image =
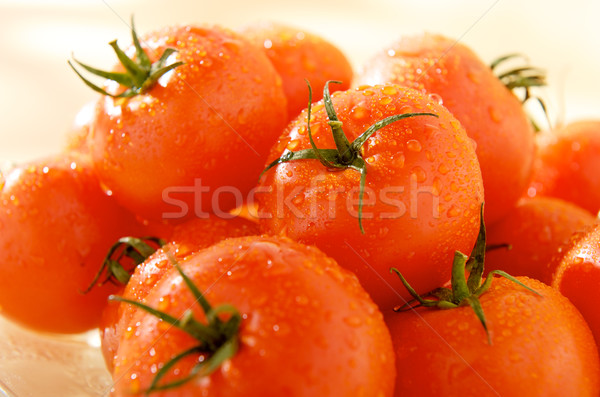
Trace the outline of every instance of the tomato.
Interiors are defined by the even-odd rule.
[[[133,215],[116,204],[115,200],[104,193],[94,172],[88,158],[71,154],[32,162],[15,167],[6,174],[6,179],[0,192],[0,246],[3,256],[0,266],[0,308],[3,315],[27,327],[47,332],[68,333],[78,333],[98,326],[102,308],[106,305],[107,296],[116,291],[110,283],[87,294],[83,294],[92,280],[106,252],[115,240],[123,235],[142,233],[143,229],[136,221]]]
[[[319,100],[325,83],[330,80],[337,80],[343,83],[332,87],[332,91],[349,89],[353,76],[353,69],[349,61],[339,48],[324,38],[307,30],[270,22],[263,22],[250,25],[240,29],[240,33],[256,45],[263,49],[267,55],[282,79],[284,91],[288,102],[287,108],[290,121],[307,107],[307,96],[306,79],[310,82],[315,92],[314,100]]]
[[[168,249],[176,258],[181,259],[201,249],[206,248],[226,238],[254,235],[258,234],[258,227],[256,223],[243,218],[232,218],[224,219],[212,216],[207,219],[194,219],[175,226],[171,235]],[[121,335],[135,313],[134,308],[124,303],[120,304],[112,302],[108,304],[103,312],[100,324],[101,346],[103,355],[108,368],[112,371],[114,361]],[[136,267],[129,281],[120,294],[125,298],[142,301],[157,282],[172,267],[165,250],[159,249],[145,261]]]
[[[496,77],[489,66],[483,63],[472,50],[454,39],[434,34],[407,36],[387,46],[365,63],[361,72],[355,80],[355,84],[379,84],[389,82],[400,84],[437,95],[450,112],[460,121],[469,136],[475,141],[484,184],[486,205],[485,216],[487,224],[491,225],[511,210],[524,193],[530,181],[535,153],[535,140],[533,130],[519,99]]]
[[[206,354],[192,353],[170,366],[168,362],[188,349],[204,344],[170,323],[142,310],[137,311],[121,341],[115,366],[113,396],[143,395],[161,368],[168,367],[157,386],[186,377],[195,364],[217,360],[212,351],[227,352],[226,358],[210,373],[163,392],[157,391],[153,395],[195,396],[199,395],[222,396],[392,396],[395,373],[391,341],[381,313],[354,276],[314,247],[304,246],[282,237],[247,237],[224,240],[181,261],[181,270],[204,295],[199,301],[176,270],[167,273],[144,300],[147,305],[165,312],[176,319],[186,312],[187,324],[206,324],[207,319],[200,305],[204,299],[216,310],[227,310],[218,314],[221,323],[229,327],[232,317],[240,322],[234,333]]]
[[[541,195],[555,197],[572,202],[596,215],[600,210],[600,177],[598,171],[600,167],[600,120],[582,120],[568,124],[563,127],[539,136],[539,153],[536,159],[536,163],[534,177],[528,192],[530,196]]]
[[[218,27],[179,26],[152,32],[139,39],[142,44],[139,48],[132,47],[125,51],[141,64],[154,62],[153,69],[171,68],[159,77],[151,77],[128,88],[110,79],[103,88],[96,86],[97,91],[105,93],[97,103],[90,141],[90,148],[96,169],[102,182],[121,204],[146,219],[169,219],[179,222],[195,217],[206,217],[208,213],[225,213],[241,204],[243,197],[255,185],[269,150],[287,123],[286,101],[280,78],[265,54],[233,31]],[[115,66],[114,73],[123,72],[124,66]]]
[[[486,256],[486,266],[488,270],[500,269],[516,276],[527,276],[541,281],[550,285],[555,268],[552,264],[552,257],[557,254],[560,247],[569,240],[572,234],[586,226],[595,223],[596,219],[591,213],[568,202],[558,199],[546,197],[522,198],[517,205],[508,215],[489,227],[487,234],[489,246],[495,246],[508,243],[511,249],[501,248],[490,250]]]
[[[491,288],[480,297],[492,343],[488,343],[485,330],[469,305],[447,310],[420,307],[412,311],[385,315],[395,347],[397,371],[396,396],[442,395],[447,396],[475,396],[490,395],[513,396],[529,395],[542,396],[597,396],[600,391],[600,365],[594,340],[583,317],[566,298],[550,287],[534,279],[518,277],[520,281],[538,292],[539,296],[507,279],[494,279]]]
[[[475,241],[479,224],[479,212],[483,195],[481,175],[473,145],[460,124],[445,108],[427,94],[395,85],[369,86],[333,93],[330,99],[339,123],[330,121],[324,101],[317,103],[310,117],[310,125],[316,146],[332,159],[338,156],[330,124],[342,127],[348,141],[353,142],[370,126],[389,116],[414,112],[421,114],[398,120],[380,129],[366,139],[359,151],[354,151],[351,167],[325,167],[317,159],[286,159],[265,172],[257,191],[261,231],[268,234],[283,234],[302,243],[317,246],[341,265],[354,272],[376,303],[383,307],[394,305],[399,296],[408,297],[399,280],[388,272],[391,266],[401,267],[421,294],[428,291],[450,279],[449,263],[455,250],[470,251]],[[308,109],[291,123],[271,152],[270,161],[311,148],[307,125]],[[361,182],[364,182],[364,197],[360,200]],[[361,165],[366,173],[357,170]]]
[[[596,340],[600,345],[600,315],[597,309],[597,303],[600,299],[600,226],[596,225],[576,233],[562,249],[560,254],[555,257],[556,270],[551,285],[568,298],[580,311],[590,326]]]

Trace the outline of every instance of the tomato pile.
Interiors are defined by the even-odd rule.
[[[471,48],[439,34],[407,36],[382,48],[356,72],[338,47],[310,32],[274,23],[250,25],[234,30],[217,26],[171,26],[138,36],[131,21],[132,44],[126,49],[111,41],[119,63],[105,72],[73,58],[69,63],[79,78],[99,95],[87,119],[69,134],[63,153],[8,169],[0,178],[0,313],[8,318],[36,331],[67,334],[99,328],[103,356],[113,379],[112,395],[294,396],[553,395],[597,396],[600,392],[600,318],[595,306],[600,288],[600,121],[588,120],[540,129],[523,104],[535,97],[532,89],[545,83],[542,71],[527,65],[500,70],[513,55],[487,66]]]

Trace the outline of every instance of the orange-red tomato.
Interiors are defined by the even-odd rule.
[[[596,340],[600,345],[600,313],[596,305],[600,300],[600,226],[593,226],[574,235],[566,245],[562,247],[561,253],[555,257],[556,263],[556,269],[551,285],[568,298],[580,311],[590,326]]]
[[[501,248],[490,250],[486,255],[486,262],[485,267],[487,271],[500,269],[514,276],[527,276],[541,281],[549,285],[552,281],[552,276],[555,270],[552,260],[553,256],[557,254],[560,247],[568,241],[572,234],[596,222],[596,218],[589,212],[571,203],[558,199],[546,197],[522,198],[515,208],[506,216],[487,229],[487,241],[490,246],[505,244],[509,244],[511,249]]]
[[[87,158],[71,154],[53,158],[35,161],[15,167],[7,173],[0,194],[0,248],[4,256],[0,264],[0,310],[3,315],[25,326],[46,332],[77,333],[97,327],[108,295],[116,291],[115,287],[108,284],[83,294],[93,279],[107,251],[114,241],[124,235],[142,233],[143,228],[136,222],[134,216],[116,204],[115,200],[105,194]]]
[[[156,61],[169,47],[176,50],[167,59],[185,63],[166,73],[146,92],[127,98],[115,98],[105,95],[98,101],[90,142],[91,153],[100,179],[122,205],[145,218],[155,219],[166,218],[180,221],[217,212],[225,213],[241,204],[244,197],[255,184],[269,150],[287,123],[286,101],[280,78],[265,54],[233,31],[217,27],[182,26],[168,28],[145,35],[140,41],[151,61]],[[104,89],[114,95],[124,92],[125,88],[110,80]]]
[[[282,79],[283,86],[288,103],[288,116],[290,120],[294,119],[301,111],[307,107],[308,95],[306,80],[309,81],[315,92],[314,101],[321,99],[324,85],[328,80],[336,80],[342,83],[331,87],[331,91],[345,90],[349,88],[353,77],[353,70],[349,61],[339,48],[322,37],[303,29],[271,22],[265,22],[246,26],[239,31],[242,35],[264,50]]]
[[[237,352],[209,375],[194,379],[178,387],[152,394],[158,396],[278,396],[300,397],[325,396],[392,396],[395,374],[392,344],[381,313],[354,276],[314,247],[303,246],[288,239],[272,237],[246,237],[226,240],[190,256],[181,262],[182,269],[214,308],[226,303],[238,309],[241,321],[236,339],[239,346]],[[190,335],[139,309],[130,323],[131,329],[122,338],[113,376],[115,396],[139,396],[147,390],[157,371],[176,355],[198,344]],[[206,319],[198,303],[177,272],[171,271],[164,276],[146,298],[144,303],[178,318],[189,310],[198,322],[204,323]],[[170,367],[160,384],[186,377],[194,365],[209,358],[199,353],[194,353]],[[224,322],[227,314],[220,314]]]
[[[160,279],[172,266],[166,251],[171,253],[173,257],[180,260],[203,248],[206,248],[226,238],[255,235],[259,233],[257,223],[240,217],[225,219],[212,216],[206,219],[194,219],[175,226],[167,246],[158,250],[144,262],[137,266],[129,281],[120,295],[126,298],[142,301]],[[103,312],[100,324],[101,346],[103,356],[109,370],[112,371],[115,357],[118,347],[120,338],[135,313],[135,308],[124,303],[119,304],[112,302],[107,305]]]
[[[535,140],[533,130],[519,100],[493,73],[491,69],[470,48],[453,39],[436,34],[423,34],[412,36],[407,36],[387,46],[366,63],[356,80],[356,84],[378,84],[391,82],[407,86],[437,95],[450,112],[461,122],[467,133],[477,144],[476,149],[481,168],[485,192],[485,217],[487,225],[491,225],[511,210],[524,193],[530,181],[535,153]]]
[[[346,137],[352,142],[370,126],[388,116],[413,112],[429,112],[438,116],[413,116],[387,125],[370,136],[360,150],[366,169],[362,219],[365,233],[360,232],[358,209],[361,173],[352,168],[340,169],[327,168],[314,158],[281,163],[264,173],[257,195],[261,230],[268,234],[283,234],[303,243],[317,246],[343,266],[354,272],[376,303],[383,307],[395,306],[399,296],[410,298],[397,277],[389,273],[390,267],[398,267],[419,293],[425,293],[450,279],[450,266],[455,250],[470,252],[476,239],[479,226],[479,215],[483,194],[481,175],[473,145],[460,124],[443,106],[426,94],[396,85],[382,85],[332,93],[331,99]],[[270,160],[311,147],[307,130],[307,113],[305,110],[287,129],[271,152]],[[323,102],[317,102],[310,120],[313,139],[319,149],[332,149],[336,147]]]
[[[584,120],[568,124],[563,127],[539,136],[539,152],[536,161],[534,177],[528,192],[530,196],[539,195],[557,197],[571,202],[597,215],[600,209],[600,120]]]
[[[600,391],[600,365],[595,343],[589,328],[582,316],[568,300],[554,289],[534,279],[518,277],[521,282],[538,292],[540,296],[504,278],[493,279],[491,288],[480,297],[491,339],[490,345],[484,329],[469,305],[447,310],[420,307],[414,310],[397,313],[386,313],[386,321],[393,339],[396,356],[397,375],[395,395],[400,396],[539,396],[597,396]]]

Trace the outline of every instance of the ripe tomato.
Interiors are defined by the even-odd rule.
[[[168,249],[177,259],[181,259],[201,249],[206,248],[226,238],[254,235],[258,234],[258,225],[254,222],[240,217],[225,219],[219,218],[213,215],[207,219],[194,219],[175,226],[172,233]],[[112,372],[115,356],[118,348],[120,337],[136,311],[133,307],[124,303],[111,302],[104,309],[100,323],[101,349],[108,368]],[[168,257],[163,249],[159,249],[145,261],[136,267],[129,281],[120,294],[124,298],[142,301],[157,282],[172,266]]]
[[[194,217],[205,217],[208,212],[226,212],[241,204],[244,195],[255,185],[269,149],[287,123],[286,101],[280,78],[265,54],[233,31],[217,27],[180,26],[152,32],[140,39],[141,47],[127,50],[141,64],[161,65],[167,68],[183,63],[160,76],[153,85],[151,77],[129,89],[109,79],[104,88],[94,87],[108,94],[101,97],[97,104],[90,142],[90,148],[95,166],[101,180],[121,204],[145,218],[156,219],[165,218],[181,221]],[[125,67],[117,65],[114,72],[122,72]]]
[[[571,203],[559,199],[542,197],[521,199],[515,208],[505,217],[488,228],[487,237],[488,245],[493,246],[503,244],[510,244],[510,249],[500,248],[489,251],[486,256],[486,270],[501,269],[515,276],[528,276],[550,285],[555,268],[552,264],[552,257],[557,254],[559,248],[568,241],[572,234],[586,226],[596,222],[596,218],[589,212]]]
[[[275,23],[263,22],[263,23],[248,25],[239,31],[242,35],[264,50],[282,79],[283,86],[288,103],[288,118],[292,121],[307,105],[307,94],[306,81],[308,80],[317,94],[312,98],[316,101],[322,98],[321,93],[326,82],[330,80],[337,80],[343,83],[332,87],[332,91],[349,89],[353,76],[353,69],[348,59],[334,44],[315,34],[302,29]]]
[[[7,173],[5,182],[0,192],[0,247],[3,257],[0,267],[0,306],[2,314],[25,326],[46,332],[75,333],[88,330],[97,326],[108,295],[116,291],[115,287],[108,284],[87,294],[82,293],[88,286],[112,243],[123,235],[141,233],[142,229],[132,214],[118,206],[114,200],[103,192],[88,158],[72,154],[54,158],[36,161],[16,167]]]
[[[487,395],[514,396],[597,396],[600,391],[600,365],[594,340],[586,323],[581,315],[567,299],[555,290],[536,280],[518,276],[521,282],[538,292],[539,296],[507,279],[495,278],[489,290],[479,297],[485,316],[492,343],[488,343],[485,330],[469,305],[447,310],[423,307],[398,313],[386,313],[386,321],[393,339],[397,365],[396,396],[482,396]]]
[[[391,266],[400,267],[421,294],[428,291],[450,279],[448,264],[456,250],[470,251],[476,239],[483,192],[480,170],[473,146],[459,122],[442,106],[426,94],[396,85],[383,85],[336,92],[330,98],[339,122],[330,121],[324,102],[317,102],[310,118],[310,126],[316,146],[338,156],[330,125],[341,125],[348,141],[354,141],[370,126],[389,116],[412,112],[427,112],[438,116],[422,115],[404,118],[384,127],[366,139],[349,168],[327,168],[314,159],[284,161],[264,173],[257,194],[261,230],[268,234],[283,234],[303,243],[317,246],[343,266],[354,272],[376,303],[383,307],[396,304],[398,296],[408,297],[398,278],[388,273]],[[305,110],[287,129],[271,152],[270,161],[311,148],[306,122],[308,115]],[[363,212],[360,216],[360,186],[364,180]],[[367,174],[356,171],[362,165]],[[362,219],[363,234],[358,220]]]
[[[600,151],[600,120],[584,120],[572,123],[548,133],[540,135],[539,142],[539,153],[536,160],[535,171],[531,187],[528,192],[530,196],[539,195],[556,197],[572,202],[596,215],[600,210]]]
[[[170,390],[153,393],[158,396],[170,395],[185,396],[199,395],[222,396],[392,396],[395,372],[391,340],[380,311],[361,287],[355,276],[343,269],[314,247],[303,246],[288,239],[273,237],[229,238],[180,262],[183,272],[204,295],[204,299],[216,310],[226,310],[221,304],[227,304],[227,313],[218,313],[220,323],[227,323],[235,314],[240,326],[220,347],[232,347],[227,358],[211,373],[196,378]],[[167,366],[166,374],[157,385],[185,378],[196,364],[219,358],[209,353],[193,353],[169,367],[166,363],[179,354],[201,342],[166,321],[139,309],[121,341],[113,376],[115,397],[141,395],[148,390],[157,373]],[[172,270],[163,277],[145,299],[146,304],[167,313],[177,319],[187,312],[187,324],[207,323],[206,317],[197,300],[178,272]]]
[[[597,309],[597,303],[600,299],[600,226],[595,225],[574,235],[562,249],[560,254],[555,257],[555,264],[556,270],[551,285],[568,298],[580,311],[590,326],[596,340],[600,345],[600,314]]]
[[[383,49],[364,65],[363,69],[356,79],[356,84],[379,84],[389,82],[400,84],[437,95],[449,111],[461,122],[467,133],[476,143],[476,151],[480,163],[485,192],[485,221],[489,226],[509,212],[524,193],[530,181],[535,151],[535,140],[533,130],[519,100],[494,74],[489,66],[483,63],[471,49],[457,41],[440,35],[423,34],[404,37]]]

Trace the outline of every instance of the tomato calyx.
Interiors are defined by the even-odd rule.
[[[326,82],[323,92],[323,102],[328,117],[328,121],[337,149],[321,149],[317,147],[313,139],[310,125],[312,104],[312,88],[308,81],[309,98],[307,110],[307,130],[311,148],[297,151],[288,151],[268,165],[262,172],[259,178],[266,172],[279,164],[296,160],[309,159],[318,159],[325,168],[332,170],[339,170],[352,169],[360,173],[358,209],[358,221],[361,233],[365,233],[362,221],[363,200],[367,171],[366,163],[361,152],[361,148],[374,133],[390,124],[406,118],[418,116],[428,116],[439,117],[432,113],[407,113],[390,116],[378,121],[370,126],[352,142],[348,140],[342,128],[343,124],[338,118],[329,90],[329,83],[342,84],[338,81],[331,80]]]
[[[136,266],[143,262],[159,248],[166,244],[165,240],[155,237],[138,238],[129,236],[120,238],[109,250],[99,270],[88,287],[83,293],[88,293],[95,286],[99,286],[109,282],[118,285],[126,285],[128,282]],[[133,265],[126,269],[122,263],[126,257],[133,261]]]
[[[542,87],[547,85],[546,78],[546,72],[539,68],[528,66],[523,66],[510,69],[503,71],[498,71],[498,67],[514,59],[519,58],[527,62],[528,60],[524,55],[515,53],[499,57],[490,63],[490,67],[500,81],[511,91],[516,94],[521,90],[521,96],[517,95],[524,106],[527,102],[534,101],[538,104],[545,118],[546,123],[551,126],[545,103],[540,97],[532,94],[531,87]],[[535,131],[538,132],[542,130],[539,124],[535,121],[533,116],[529,115],[530,120]]]
[[[178,50],[172,48],[168,48],[163,52],[158,61],[152,63],[141,45],[134,26],[133,16],[131,22],[131,32],[137,60],[128,57],[125,53],[117,44],[116,40],[110,42],[109,44],[115,52],[120,62],[126,71],[125,73],[103,71],[87,65],[73,58],[76,63],[91,74],[114,81],[127,88],[127,89],[118,95],[112,94],[88,80],[78,71],[70,61],[67,61],[69,65],[88,87],[101,94],[116,98],[127,98],[142,94],[150,90],[161,76],[185,63],[180,61],[169,64],[167,62],[170,56]]]
[[[239,348],[238,334],[242,318],[240,313],[233,305],[225,304],[213,307],[189,277],[185,274],[172,254],[167,251],[167,256],[184,281],[187,287],[194,297],[196,302],[201,306],[206,318],[206,324],[200,323],[194,316],[190,308],[178,319],[166,313],[134,300],[130,300],[116,295],[111,295],[108,300],[123,302],[133,305],[169,324],[183,331],[198,341],[198,344],[178,354],[169,360],[156,374],[147,390],[146,395],[156,391],[174,389],[196,378],[207,376],[219,368],[223,362],[235,356]],[[176,363],[190,355],[200,355],[204,359],[195,364],[190,373],[176,380],[167,383],[159,384],[161,380]],[[223,314],[230,315],[225,321],[219,317]]]
[[[486,248],[486,231],[483,219],[483,204],[480,215],[480,228],[477,240],[469,257],[459,251],[455,251],[451,275],[451,288],[441,287],[427,294],[434,299],[426,299],[419,295],[396,268],[391,268],[390,272],[398,275],[406,288],[414,299],[393,309],[397,312],[412,310],[420,306],[427,307],[433,307],[441,309],[451,309],[468,305],[472,308],[483,327],[486,333],[489,346],[493,343],[488,329],[484,312],[480,302],[479,297],[491,287],[494,275],[504,277],[541,297],[538,292],[527,286],[514,277],[501,270],[494,270],[488,273],[487,277],[483,280],[483,276]],[[469,272],[468,279],[464,273]]]

